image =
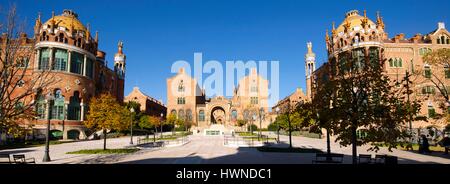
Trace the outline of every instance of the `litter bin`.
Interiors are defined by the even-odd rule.
[[[386,156],[385,159],[385,164],[388,165],[394,165],[398,164],[398,157],[394,156]]]

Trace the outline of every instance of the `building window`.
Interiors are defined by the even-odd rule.
[[[425,66],[424,69],[424,74],[425,78],[426,78],[430,79],[432,75],[432,72],[430,66]]]
[[[255,105],[258,104],[258,97],[251,97],[251,104]]]
[[[16,62],[18,68],[28,68],[29,60],[29,58],[19,57]],[[1,54],[1,49],[0,52]]]
[[[450,77],[450,67],[449,66],[445,66],[444,68],[445,74],[445,78],[449,79]]]
[[[39,93],[38,91],[36,107],[37,118],[40,119],[45,119],[45,115],[46,113],[45,111],[46,107],[46,103],[45,98],[40,91]]]
[[[251,92],[258,92],[258,87],[255,85],[254,84],[251,88]]]
[[[185,98],[186,97],[178,97],[177,100],[177,104],[185,104],[186,103]]]
[[[435,94],[435,90],[433,86],[426,86],[422,88],[422,94],[426,95]]]
[[[83,67],[82,68],[84,57],[83,55],[75,52],[72,52],[71,57],[71,71],[72,73],[76,73],[81,75]]]
[[[428,106],[428,116],[429,118],[433,118],[437,115],[436,114],[435,110],[433,106]]]
[[[199,121],[204,122],[205,120],[205,114],[204,110],[200,110],[199,113]]]
[[[238,117],[237,110],[232,110],[231,117],[232,120],[237,120],[237,115]]]
[[[87,62],[86,65],[87,65],[86,68],[86,76],[90,77],[88,78],[93,78],[93,66],[94,68],[93,64],[94,64],[93,60],[88,58],[86,62]]]
[[[189,122],[193,121],[192,120],[192,112],[189,108],[186,112],[186,120]]]
[[[177,113],[176,110],[172,110],[170,114],[173,115],[175,115],[176,117]]]
[[[81,118],[81,104],[80,106],[81,101],[79,97],[79,92],[77,91],[75,91],[72,97],[70,97],[68,108],[68,119],[71,120],[80,120]]]
[[[42,49],[40,55],[38,66],[38,69],[41,70],[48,70],[49,68],[50,62],[49,64],[50,58],[50,49]]]
[[[185,90],[184,83],[183,85],[183,80],[181,80],[178,86],[178,92],[184,92]]]
[[[432,51],[430,48],[420,48],[419,51],[419,55],[423,56],[424,55]]]
[[[62,92],[60,89],[56,89],[54,94],[55,98],[55,100],[52,109],[52,114],[51,119],[55,119],[62,120],[64,119],[64,97],[62,96]]]
[[[178,113],[178,117],[179,119],[183,119],[184,121],[185,117],[185,113],[184,110],[179,110]]]
[[[56,49],[55,56],[55,62],[53,66],[53,70],[62,71],[66,71],[68,58],[68,55],[66,50],[58,49]]]
[[[389,66],[392,68],[401,68],[403,66],[403,62],[401,58],[393,58],[389,59]]]

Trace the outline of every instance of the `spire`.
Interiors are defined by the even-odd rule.
[[[351,25],[351,23],[346,19],[345,23],[344,24],[344,32],[348,32]]]
[[[123,47],[123,43],[124,42],[120,41],[118,43],[118,54],[123,54],[123,50],[122,52]]]
[[[85,37],[86,41],[89,41],[90,37],[90,25],[88,22],[87,25],[86,38]]]
[[[366,27],[368,24],[368,19],[367,14],[365,9],[364,12],[364,17],[361,21],[361,24],[363,28],[367,28]]]
[[[308,42],[307,44],[308,52],[307,54],[312,54],[313,53],[312,50],[312,42]]]
[[[42,24],[41,19],[41,14],[39,11],[38,16],[36,19],[34,30],[35,31],[35,35],[39,34],[39,30],[40,30]]]
[[[98,31],[96,31],[95,37],[95,41],[97,44],[99,40],[98,37]]]
[[[332,25],[332,35],[333,37],[336,36],[336,32],[335,23],[333,20]]]
[[[328,42],[330,38],[329,37],[329,32],[327,28],[326,33],[325,40]]]
[[[380,17],[380,13],[381,12],[377,11],[377,26],[383,29],[385,28],[385,26],[381,16]]]

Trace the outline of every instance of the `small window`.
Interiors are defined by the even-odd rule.
[[[430,118],[434,118],[436,116],[436,112],[434,108],[435,107],[429,106],[428,109],[428,117]]]
[[[449,79],[450,77],[450,67],[449,66],[445,66],[447,67],[444,67],[445,74],[445,78]]]
[[[433,86],[426,86],[422,88],[422,94],[426,95],[430,95],[435,94],[435,90]]]
[[[20,80],[19,82],[18,80],[17,86],[21,88],[22,87],[23,87],[25,83],[24,80]]]
[[[430,79],[432,75],[431,68],[429,66],[425,66],[424,73],[425,78],[426,78]]]

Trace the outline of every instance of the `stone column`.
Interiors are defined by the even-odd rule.
[[[82,101],[80,104],[81,109],[80,110],[80,121],[84,121],[84,105]]]
[[[86,76],[86,67],[87,59],[87,55],[86,54],[84,55],[83,66],[82,75],[85,76]]]
[[[70,74],[71,70],[71,64],[72,58],[71,60],[72,51],[70,50],[68,50],[68,63],[67,72],[69,72]]]
[[[40,54],[41,50],[42,49],[38,48],[35,56],[35,59],[34,68],[35,66],[34,70],[38,70],[39,68]]]
[[[53,65],[54,55],[53,57],[54,53],[54,48],[50,48],[50,52],[49,63],[49,69],[52,70],[53,69]]]

